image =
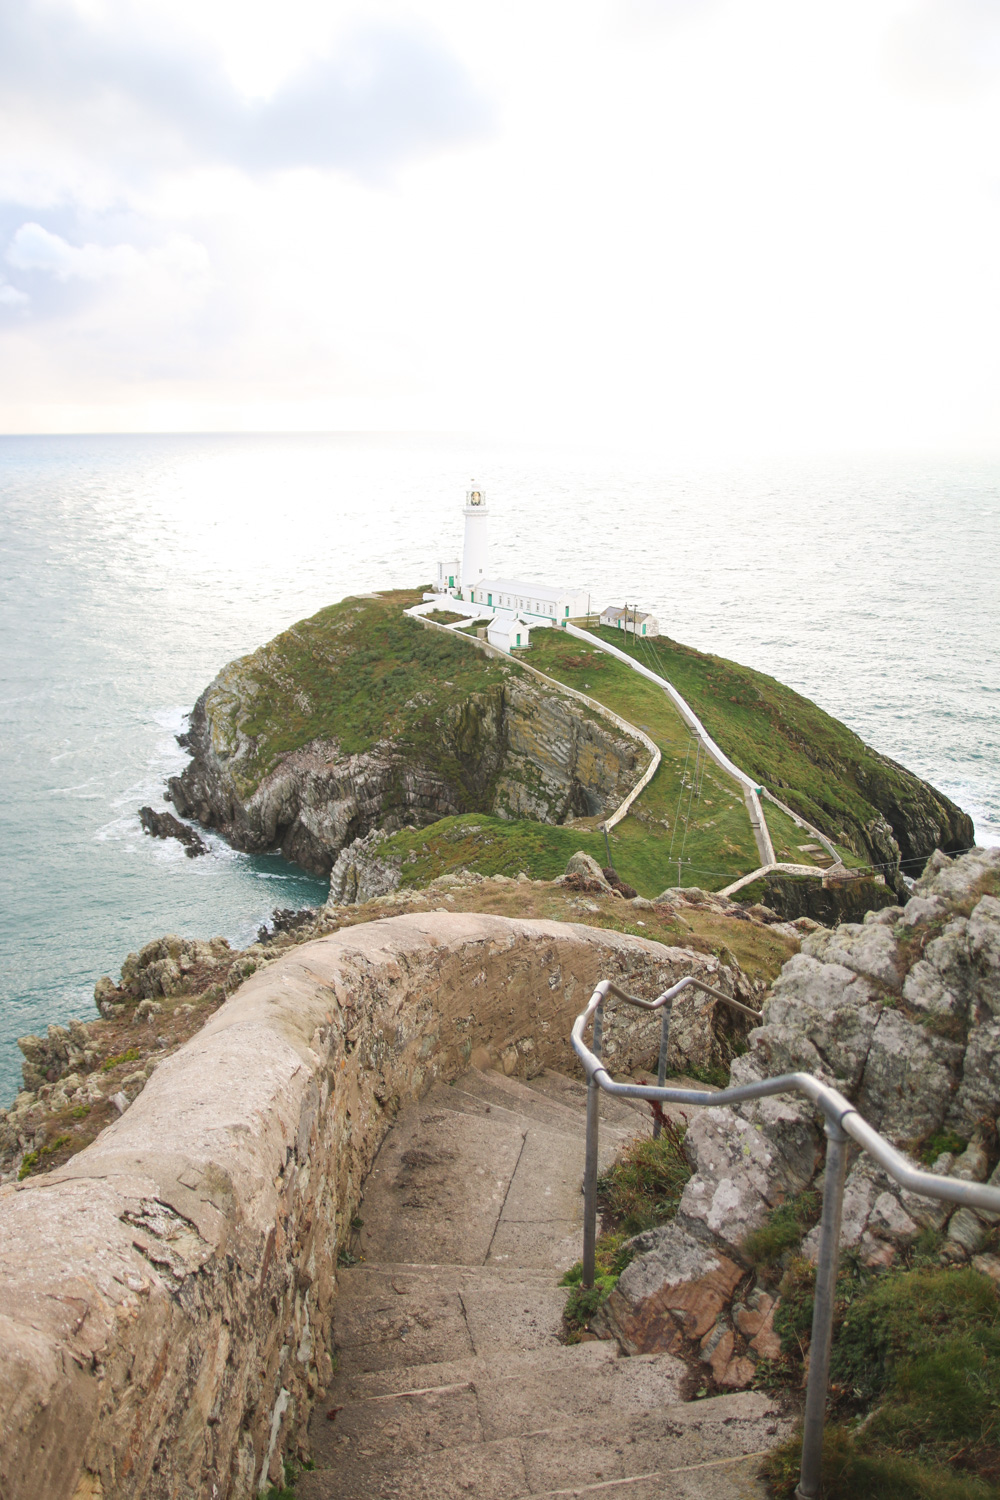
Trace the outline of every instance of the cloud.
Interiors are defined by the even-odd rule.
[[[77,278],[88,281],[102,280],[108,277],[134,274],[141,264],[142,256],[133,246],[124,244],[108,247],[91,244],[77,247],[33,221],[22,225],[13,237],[6,256],[7,262],[17,270],[46,272],[62,282]]]
[[[36,222],[26,222],[18,229],[6,250],[6,261],[28,288],[0,283],[0,305],[41,317],[74,315],[113,296],[132,321],[144,322],[169,305],[178,313],[189,307],[200,307],[212,283],[210,260],[205,247],[188,235],[172,234],[163,244],[144,250],[126,242],[107,246],[94,243],[75,245]]]
[[[443,44],[424,27],[383,24],[359,28],[328,55],[315,58],[286,79],[268,99],[249,99],[234,86],[217,52],[188,33],[173,31],[118,2],[102,20],[85,16],[66,0],[26,0],[0,7],[0,87],[5,113],[23,127],[33,123],[47,143],[60,134],[75,149],[84,148],[145,175],[151,169],[217,161],[254,173],[299,167],[338,168],[363,176],[383,173],[405,159],[484,132],[490,111],[463,68]]]
[[[22,310],[26,309],[30,301],[26,293],[0,280],[0,307]]]

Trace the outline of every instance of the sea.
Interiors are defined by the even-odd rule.
[[[594,607],[629,602],[650,609],[674,639],[752,665],[791,685],[855,729],[866,741],[926,778],[972,814],[979,843],[1000,844],[1000,458],[871,456],[714,462],[458,436],[314,435],[0,436],[0,1106],[21,1086],[17,1036],[94,1013],[93,983],[146,941],[168,932],[248,944],[274,908],[321,903],[327,885],[275,855],[247,856],[209,834],[210,856],[188,860],[178,844],[144,836],[136,815],[140,804],[162,805],[164,779],[186,763],[176,739],[197,696],[222,666],[302,618],[350,593],[429,582],[437,561],[460,557],[463,498],[473,479],[488,495],[494,571],[590,589]]]

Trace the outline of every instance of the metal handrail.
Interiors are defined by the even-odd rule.
[[[600,981],[586,1009],[575,1019],[570,1040],[588,1078],[586,1158],[584,1184],[583,1286],[594,1286],[596,1246],[599,1090],[616,1096],[703,1107],[720,1107],[784,1093],[801,1093],[824,1113],[827,1146],[814,1307],[799,1483],[795,1492],[797,1500],[819,1500],[823,1436],[846,1167],[848,1138],[852,1138],[909,1192],[1000,1214],[1000,1189],[920,1170],[862,1118],[853,1105],[838,1091],[806,1073],[792,1073],[714,1092],[664,1087],[671,1001],[684,987],[697,986],[736,1009],[761,1019],[760,1015],[689,976],[649,1002],[622,991],[612,980]],[[649,1010],[664,1008],[658,1086],[617,1083],[608,1073],[600,1057],[604,1004],[612,998]],[[583,1032],[593,1019],[593,1051],[586,1046]]]

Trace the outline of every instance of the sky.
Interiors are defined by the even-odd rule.
[[[613,0],[361,0],[8,0],[0,9],[0,431],[339,430],[485,431],[533,437],[600,437],[681,452],[916,450],[995,451],[1000,445],[1000,11],[995,0]]]

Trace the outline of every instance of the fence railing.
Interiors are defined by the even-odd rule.
[[[960,1179],[938,1176],[916,1167],[869,1124],[843,1095],[807,1073],[792,1073],[714,1092],[664,1087],[671,1002],[685,989],[695,985],[731,1008],[759,1020],[759,1014],[689,975],[649,1002],[630,995],[609,980],[599,982],[586,1009],[575,1019],[570,1040],[588,1078],[584,1208],[583,1286],[593,1287],[595,1273],[599,1118],[599,1093],[712,1109],[784,1093],[801,1093],[824,1113],[827,1147],[800,1476],[796,1492],[797,1500],[819,1500],[822,1451],[848,1142],[850,1138],[868,1152],[890,1176],[911,1193],[1000,1214],[1000,1189]],[[663,1010],[657,1086],[613,1081],[600,1059],[605,1004],[613,999],[647,1010]],[[592,1044],[588,1047],[583,1035],[592,1022]]]

